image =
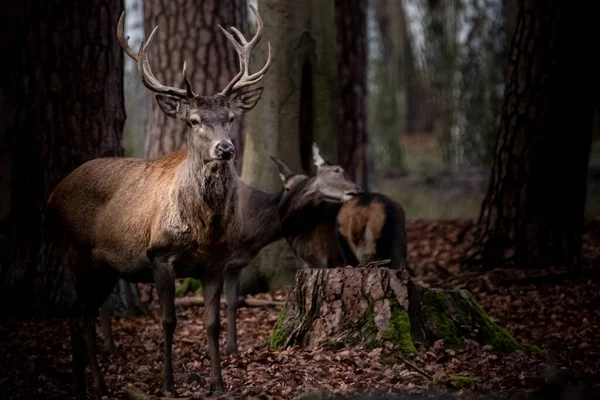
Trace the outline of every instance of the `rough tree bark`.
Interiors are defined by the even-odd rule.
[[[225,28],[236,26],[243,34],[247,34],[247,16],[248,8],[245,0],[149,0],[144,2],[145,30],[148,34],[158,25],[160,26],[150,50],[149,60],[154,60],[153,71],[161,83],[183,87],[182,72],[183,61],[187,62],[188,75],[196,92],[202,94],[213,94],[221,91],[239,70],[239,61],[234,49],[220,30],[218,24]],[[147,125],[146,148],[146,156],[152,158],[166,154],[185,146],[186,140],[185,135],[187,128],[181,121],[167,117],[160,109],[153,96],[148,96],[151,103]],[[237,120],[231,130],[237,158],[236,164],[239,171],[243,152],[242,129],[243,121]]]
[[[11,148],[10,134],[14,129],[16,93],[15,76],[17,69],[16,63],[6,63],[7,69],[0,76],[0,278],[2,277],[8,262],[9,248],[8,239],[11,202]],[[19,0],[6,0],[0,7],[0,53],[10,60],[14,60],[19,55],[17,30],[20,10]]]
[[[82,163],[97,157],[122,155],[121,140],[124,120],[123,89],[123,54],[116,37],[116,29],[119,16],[123,9],[123,1],[94,0],[83,2],[65,2],[56,0],[22,1],[20,32],[17,36],[24,41],[19,47],[21,55],[14,61],[18,64],[16,84],[18,96],[15,129],[12,135],[12,186],[10,268],[4,277],[4,282],[9,288],[1,292],[13,303],[25,307],[35,298],[32,294],[40,253],[42,216],[47,197],[61,179]],[[44,297],[61,298],[64,287],[60,273],[54,269],[52,263],[42,263],[39,274]]]
[[[344,268],[340,269],[308,269],[299,271],[287,301],[269,338],[271,348],[283,348],[294,345],[311,348],[328,346],[341,347],[361,344],[369,348],[380,347],[386,341],[391,342],[395,350],[402,352],[415,352],[415,342],[431,345],[438,340],[443,340],[446,346],[452,348],[462,348],[465,338],[473,339],[483,345],[488,343],[497,351],[513,351],[519,346],[507,332],[489,319],[484,311],[467,291],[435,289],[413,284],[408,277],[408,272],[381,268]]]
[[[340,96],[337,116],[338,150],[338,157],[342,165],[354,181],[368,191],[368,172],[366,123],[367,123],[366,85],[367,79],[367,0],[335,0],[335,21],[337,33],[337,43],[336,47]]]
[[[368,116],[369,146],[373,168],[386,173],[400,171],[403,167],[403,159],[400,144],[400,135],[404,134],[406,127],[407,110],[406,59],[405,55],[407,35],[403,3],[387,0],[373,0],[372,5],[375,16],[375,24],[378,31],[381,43],[381,58],[368,57],[373,70],[375,88],[370,91],[368,104],[369,110]]]
[[[574,10],[563,2],[547,0],[541,1],[526,0],[521,2],[511,55],[499,133],[488,192],[483,202],[474,243],[467,251],[464,258],[465,264],[489,267],[516,265],[526,268],[555,265],[576,266],[581,263],[581,240],[586,190],[586,177],[591,143],[594,107],[598,89],[598,60],[591,52],[575,50],[581,46],[586,49],[595,47],[599,31],[591,13],[580,9]]]
[[[273,192],[281,190],[282,184],[274,164],[270,161],[269,156],[280,157],[293,171],[309,173],[312,167],[311,142],[316,139],[322,146],[323,152],[335,156],[335,81],[335,32],[333,28],[334,9],[332,3],[318,0],[259,0],[258,7],[264,22],[265,39],[271,42],[273,59],[261,100],[247,120],[246,139],[242,172],[242,178],[247,184],[260,189]],[[280,240],[264,248],[255,259],[242,273],[241,292],[250,292],[277,287],[292,281],[296,264],[290,248],[284,241]],[[260,43],[255,62],[260,63],[266,59],[266,43]]]

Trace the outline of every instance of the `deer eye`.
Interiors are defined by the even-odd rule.
[[[229,123],[232,123],[233,122],[235,118],[235,114],[234,113],[230,113],[229,118]]]
[[[201,121],[199,117],[194,115],[195,116],[190,117],[190,123],[193,125],[198,125],[202,122]]]
[[[334,168],[333,172],[339,174],[341,172],[341,168],[337,167],[335,168]]]

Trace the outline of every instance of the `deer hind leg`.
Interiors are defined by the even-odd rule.
[[[241,272],[241,269],[236,268],[234,269],[226,269],[225,282],[225,292],[227,304],[227,319],[228,323],[227,332],[227,337],[226,354],[233,354],[238,351],[237,336],[237,314],[239,298],[239,280]]]
[[[93,376],[94,384],[97,393],[102,396],[107,394],[107,388],[101,370],[97,361],[96,350],[97,352],[96,341],[95,318],[95,312],[86,314],[82,319],[85,345],[88,358],[88,363]]]
[[[73,380],[72,384],[74,395],[80,395],[85,393],[85,351],[82,327],[82,316],[72,316],[70,319],[70,328],[72,352],[72,366]]]
[[[117,354],[117,349],[114,342],[114,337],[112,331],[112,323],[110,313],[108,309],[108,303],[105,301],[99,310],[100,322],[102,334],[104,341],[104,347],[106,351],[110,354]]]
[[[96,352],[95,309],[86,307],[77,315],[70,318],[70,325],[72,348],[73,388],[75,393],[79,395],[85,393],[86,384],[85,383],[85,359],[87,354],[87,360],[93,377],[95,389],[99,396],[103,396],[107,394],[107,388],[103,378],[101,370],[97,361]]]
[[[172,362],[172,345],[174,332],[176,328],[177,322],[174,299],[175,297],[175,274],[172,263],[173,262],[169,261],[155,259],[153,262],[153,274],[155,285],[159,299],[164,337],[162,384],[162,388],[163,392],[167,392],[174,393],[174,382]]]
[[[71,330],[73,353],[73,359],[74,389],[80,393],[81,387],[85,388],[85,355],[87,355],[87,361],[93,376],[94,384],[97,393],[102,396],[107,394],[107,388],[97,361],[97,355],[95,321],[99,307],[108,296],[116,281],[116,272],[104,266],[87,261],[84,264],[83,272],[78,276],[75,286],[77,297],[76,313],[71,319]]]

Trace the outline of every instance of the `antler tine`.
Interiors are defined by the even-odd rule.
[[[268,57],[266,62],[262,69],[253,74],[249,74],[250,54],[262,37],[263,29],[263,22],[261,16],[253,5],[249,5],[256,18],[257,22],[257,29],[253,38],[248,42],[239,30],[231,26],[231,31],[236,35],[239,41],[230,33],[228,32],[219,25],[219,27],[227,38],[233,45],[239,57],[240,71],[229,83],[221,93],[222,95],[226,95],[241,88],[252,85],[260,81],[269,68],[272,60],[271,55],[271,45],[268,41]]]
[[[197,96],[196,95],[193,91],[192,85],[186,74],[186,63],[184,60],[183,69],[183,76],[187,94],[188,98],[192,98]]]
[[[134,50],[129,46],[128,42],[129,36],[125,37],[124,32],[124,25],[125,11],[123,11],[119,19],[118,23],[117,32],[117,36],[121,46],[127,55],[135,61],[138,62],[138,57]]]
[[[189,91],[184,89],[162,85],[154,75],[149,64],[147,52],[150,45],[157,31],[158,26],[156,26],[145,43],[143,40],[138,53],[138,68],[142,81],[147,88],[157,93],[166,94],[185,99],[189,99]]]

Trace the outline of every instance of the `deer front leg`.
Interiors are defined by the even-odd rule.
[[[211,389],[215,394],[225,392],[221,369],[219,346],[220,318],[220,298],[224,282],[223,275],[216,276],[212,276],[203,280],[203,292],[205,307],[205,323],[208,340],[208,352],[210,357],[211,363],[210,385]]]
[[[227,337],[226,354],[232,354],[238,352],[237,337],[237,312],[239,304],[239,280],[242,269],[234,268],[226,270],[225,279],[225,290],[227,305],[227,319],[228,323],[227,332]]]
[[[155,285],[159,299],[164,336],[164,355],[162,381],[163,392],[174,392],[174,383],[172,363],[172,341],[177,322],[175,310],[174,298],[175,286],[175,276],[172,263],[168,261],[154,261],[153,272]]]

